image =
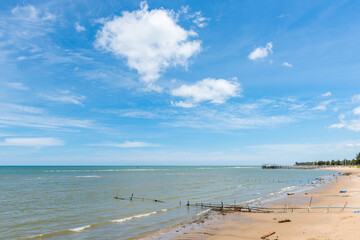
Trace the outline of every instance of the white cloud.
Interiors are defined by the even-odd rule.
[[[124,117],[139,118],[145,118],[150,119],[159,117],[158,116],[158,114],[146,111],[128,111],[130,112],[126,112],[120,115]]]
[[[178,102],[173,104],[177,106],[187,107],[191,107],[193,103],[197,103],[207,101],[214,103],[222,104],[232,97],[240,96],[242,90],[240,85],[236,79],[230,81],[222,79],[218,79],[206,78],[192,85],[183,85],[179,88],[173,89],[171,93],[173,96],[186,98],[188,100],[185,102]]]
[[[53,95],[44,94],[40,94],[40,96],[50,101],[58,102],[63,103],[75,104],[78,105],[83,106],[83,105],[82,101],[86,99],[86,97],[81,95],[77,95],[71,94],[71,92],[67,90],[58,90],[58,93]]]
[[[54,21],[56,18],[56,16],[48,12],[42,12],[40,11],[32,5],[28,5],[26,6],[18,6],[12,9],[11,12],[16,18],[23,20],[32,22],[45,21]]]
[[[272,49],[273,46],[271,42],[270,42],[264,47],[259,47],[257,48],[247,56],[251,60],[253,60],[265,58],[270,54],[273,52]]]
[[[323,111],[327,110],[327,106],[332,102],[334,101],[332,100],[327,100],[329,101],[324,101],[319,104],[318,106],[311,108],[311,110],[318,110]]]
[[[252,129],[268,127],[274,127],[281,124],[285,124],[297,121],[294,117],[282,115],[274,116],[256,116],[242,117],[232,113],[224,112],[213,112],[209,110],[211,112],[192,113],[192,116],[185,116],[180,118],[173,122],[164,123],[163,125],[174,127],[184,127],[189,128],[210,129],[222,130],[231,129]]]
[[[179,101],[177,102],[171,101],[171,105],[176,107],[191,108],[196,107],[197,105],[193,103],[189,102]]]
[[[358,108],[353,109],[353,114],[358,115],[360,115],[360,107],[356,107]]]
[[[293,67],[293,65],[287,62],[282,63],[282,66],[285,66],[291,68]]]
[[[16,58],[18,59],[16,60],[22,61],[27,59],[27,57],[25,56],[20,56]]]
[[[3,82],[5,83],[1,83],[1,84],[13,89],[27,91],[25,90],[29,90],[30,89],[23,84],[24,83],[16,82]]]
[[[360,94],[356,94],[358,95],[354,95],[352,98],[352,103],[359,103],[360,101]]]
[[[15,126],[35,128],[55,129],[62,130],[70,128],[95,128],[93,120],[81,120],[66,118],[53,117],[45,113],[47,112],[41,108],[25,106],[24,105],[10,104],[0,103],[0,126]]]
[[[339,117],[340,123],[330,125],[329,128],[336,128],[340,129],[344,128],[353,131],[360,131],[360,119],[345,120],[345,116],[344,114],[340,114]]]
[[[81,32],[86,30],[85,27],[80,25],[79,22],[76,22],[75,24],[75,28],[77,32]]]
[[[332,93],[329,91],[321,95],[323,97],[327,97],[332,96]]]
[[[347,155],[351,159],[355,154],[354,150],[360,146],[359,141],[344,141],[346,142],[323,143],[311,143],[289,144],[276,144],[262,145],[248,146],[241,150],[245,151],[245,149],[253,150],[253,153],[270,157],[279,156],[281,159],[284,156],[293,156],[295,157],[294,161],[313,161],[317,159],[320,160],[343,159]]]
[[[4,103],[0,103],[0,113],[2,113],[3,114],[8,112],[17,113],[24,113],[37,114],[42,113],[45,111],[41,108],[34,107],[21,105],[16,104]],[[1,114],[0,115],[1,117]]]
[[[44,138],[7,138],[2,142],[0,142],[0,146],[17,146],[36,147],[57,146],[65,145],[63,144],[65,143],[61,140],[56,138],[49,137],[46,137]]]
[[[160,145],[145,142],[127,141],[123,142],[125,143],[106,143],[94,144],[91,146],[104,146],[109,147],[126,148],[136,148],[153,147],[157,147]]]
[[[201,11],[197,11],[199,12],[195,12],[195,13],[190,15],[190,19],[191,18],[193,19],[193,23],[197,25],[198,27],[202,28],[206,26],[207,25],[206,21],[210,20],[209,19],[202,16],[202,15]]]
[[[124,11],[121,16],[115,16],[112,20],[104,21],[104,25],[101,30],[97,33],[95,45],[99,48],[111,52],[117,56],[124,57],[127,61],[127,65],[131,68],[136,69],[140,75],[142,81],[146,83],[149,89],[158,90],[162,90],[155,86],[154,83],[168,67],[178,65],[187,66],[189,58],[193,56],[201,50],[201,42],[197,40],[189,40],[189,38],[198,35],[193,31],[187,31],[177,24],[176,16],[172,10],[158,9],[148,10],[147,2],[141,2],[141,9],[131,12]]]

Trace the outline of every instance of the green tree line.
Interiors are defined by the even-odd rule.
[[[326,165],[330,166],[339,165],[360,165],[360,152],[356,154],[355,158],[354,158],[351,160],[343,159],[345,160],[339,160],[323,161],[305,162],[296,162],[295,165],[300,166],[319,165],[317,166]]]

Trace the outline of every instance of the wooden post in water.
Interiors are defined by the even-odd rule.
[[[312,196],[309,203],[308,212],[310,212],[311,205],[313,197]]]
[[[332,204],[331,202],[327,209],[327,213],[329,213],[329,210]]]
[[[348,203],[348,202],[347,200],[344,206],[341,210],[340,212],[344,212],[343,211],[347,205]]]

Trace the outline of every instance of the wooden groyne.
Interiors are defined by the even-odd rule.
[[[141,197],[134,197],[134,193],[133,195],[132,193],[130,197],[119,197],[118,195],[114,197],[114,199],[123,200],[128,200],[132,201],[135,200],[150,201],[164,203],[164,201],[157,199],[152,199]]]
[[[187,206],[191,206],[205,208],[210,209],[214,211],[227,212],[234,212],[257,213],[301,213],[308,213],[312,210],[324,210],[328,213],[330,209],[339,210],[337,211],[342,212],[346,209],[351,211],[358,210],[360,207],[348,207],[348,201],[345,202],[344,206],[311,206],[313,198],[312,196],[308,207],[295,207],[297,206],[290,207],[285,204],[284,207],[269,207],[259,206],[261,207],[245,205],[245,206],[240,205],[224,204],[223,203],[219,204],[203,203],[187,204]]]

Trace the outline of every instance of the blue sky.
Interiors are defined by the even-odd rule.
[[[360,149],[360,31],[360,1],[197,1],[137,1],[5,1],[0,8],[0,165],[250,165],[266,163],[292,164],[296,161],[326,160],[352,158]]]

